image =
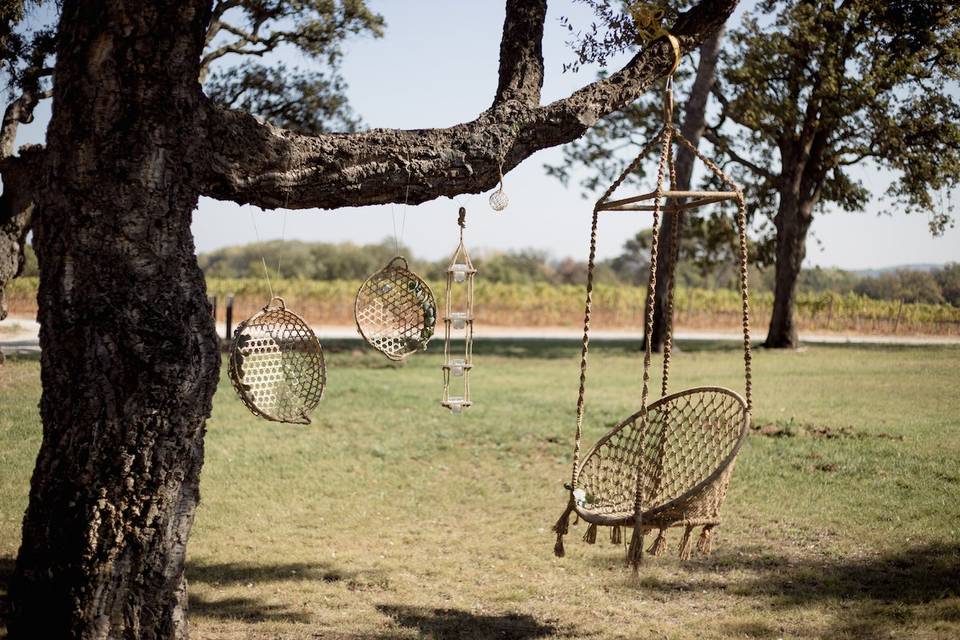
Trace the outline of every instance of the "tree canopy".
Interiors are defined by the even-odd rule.
[[[761,262],[775,262],[778,272],[778,299],[767,340],[772,347],[796,345],[796,332],[791,320],[793,299],[812,216],[833,206],[849,212],[866,210],[872,193],[850,169],[857,166],[890,171],[893,178],[884,192],[885,207],[927,214],[932,232],[938,233],[953,222],[950,204],[938,197],[960,184],[960,98],[956,89],[960,73],[960,6],[933,0],[890,2],[883,0],[762,0],[728,34],[713,93],[716,101],[705,137],[725,159],[725,166],[745,188],[760,237],[753,255]],[[570,167],[583,164],[595,170],[584,186],[589,190],[621,168],[624,150],[655,128],[660,112],[648,100],[611,115],[567,150],[563,165],[547,169],[562,179],[568,178]],[[600,60],[623,46],[625,28],[605,0],[584,0],[596,8],[608,30],[596,27],[575,42],[579,60]],[[722,237],[723,230],[715,214],[693,228],[703,239]]]

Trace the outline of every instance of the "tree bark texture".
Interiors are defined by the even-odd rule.
[[[805,256],[807,235],[812,219],[812,215],[816,200],[802,199],[795,194],[781,192],[778,210],[774,220],[776,230],[775,285],[773,310],[764,346],[771,348],[795,348],[799,346],[798,332],[795,322],[795,306],[798,279]]]
[[[195,259],[190,223],[199,196],[192,159],[197,157],[196,119],[203,98],[196,77],[209,3],[177,0],[149,3],[65,1],[59,35],[53,116],[48,131],[43,190],[36,195],[35,235],[41,274],[38,305],[41,324],[43,440],[36,464],[11,593],[10,638],[154,639],[186,637],[184,555],[197,501],[205,422],[218,378],[220,357],[203,278]]]
[[[493,187],[501,163],[506,171],[537,150],[574,139],[602,116],[634,99],[670,67],[673,55],[664,39],[649,45],[622,70],[550,105],[538,106],[543,69],[540,49],[546,0],[509,0],[495,105],[473,121],[445,129],[404,131],[388,130],[311,137],[270,126],[245,113],[215,106],[203,96],[197,79],[210,9],[210,0],[156,0],[145,2],[64,0],[58,37],[52,115],[35,189],[18,197],[35,204],[33,227],[41,274],[38,306],[41,325],[43,440],[36,464],[11,593],[10,638],[151,639],[187,638],[184,555],[197,501],[205,422],[219,375],[218,344],[190,231],[191,216],[201,194],[265,207],[322,208],[404,201],[411,203]],[[737,0],[707,0],[681,16],[672,29],[685,49],[696,47],[725,21]],[[9,158],[0,163],[7,196],[7,175],[21,159]]]
[[[683,119],[680,129],[682,135],[697,147],[706,127],[706,108],[715,80],[715,70],[720,51],[723,30],[723,25],[701,45],[697,70],[688,100],[685,105]],[[661,258],[658,262],[655,295],[654,320],[651,345],[654,352],[662,352],[667,328],[666,311],[670,289],[675,276],[676,264],[667,258],[673,253],[673,236],[675,226],[679,226],[681,234],[684,218],[683,211],[673,215],[665,215],[661,226],[658,243]],[[676,184],[673,188],[683,191],[690,190],[695,158],[694,154],[684,146],[676,145],[676,157],[675,162]],[[681,257],[678,250],[677,261]]]

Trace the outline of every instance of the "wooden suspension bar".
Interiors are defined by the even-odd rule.
[[[691,208],[721,201],[736,199],[738,196],[737,192],[727,191],[712,192],[708,191],[664,191],[660,197],[671,199],[676,198],[695,198],[695,200],[684,204],[682,208]],[[652,211],[653,207],[649,205],[644,208],[624,208],[625,205],[652,199],[657,197],[657,193],[654,192],[606,202],[599,205],[597,209],[602,211],[617,210],[635,210]]]
[[[661,211],[668,212],[675,212],[699,207],[731,199],[723,195],[722,197],[716,197],[702,198],[678,204],[667,204],[660,207]],[[656,208],[652,205],[636,205],[632,206],[628,205],[612,206],[606,205],[599,208],[602,211],[652,211]]]

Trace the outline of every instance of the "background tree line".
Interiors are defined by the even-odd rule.
[[[397,252],[393,240],[385,239],[379,243],[367,244],[285,241],[276,240],[228,247],[200,254],[197,260],[206,277],[263,279],[265,261],[271,277],[325,281],[364,279],[384,265]],[[835,268],[812,267],[801,271],[798,283],[799,293],[854,293],[878,300],[901,300],[908,303],[944,304],[960,307],[960,266],[960,262],[937,266],[854,271]],[[513,251],[481,251],[473,258],[485,282],[509,284],[540,283],[555,285],[582,285],[586,278],[586,263],[569,257],[555,257],[545,250],[525,249]],[[642,286],[647,285],[650,230],[644,230],[625,243],[620,255],[598,263],[596,278],[600,284]],[[698,261],[692,246],[687,258],[680,261],[675,274],[679,286],[702,289],[737,289],[735,264],[711,260]],[[432,281],[441,280],[448,265],[447,259],[432,261],[416,257],[408,246],[400,249],[418,271]],[[776,288],[773,268],[754,265],[751,274],[754,291],[772,291]],[[23,276],[37,276],[36,257],[28,247]],[[695,245],[699,242],[692,238],[687,243]]]

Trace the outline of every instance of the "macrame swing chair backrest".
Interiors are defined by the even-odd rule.
[[[416,352],[425,349],[435,330],[437,313],[435,298],[427,283],[410,270],[405,258],[396,255],[384,268],[370,276],[361,286],[355,297],[355,319],[358,330],[368,344],[384,354],[390,360],[399,361]]]
[[[270,421],[303,424],[310,424],[309,414],[320,403],[326,384],[326,370],[324,356],[320,343],[315,334],[301,317],[287,309],[282,298],[274,297],[263,309],[237,326],[232,342],[229,363],[229,377],[241,400],[252,413]]]
[[[622,543],[621,527],[633,527],[627,558],[636,570],[643,556],[643,534],[658,528],[660,533],[649,551],[656,555],[666,550],[665,530],[676,525],[685,527],[678,554],[685,560],[692,554],[691,533],[694,527],[703,526],[697,548],[701,553],[710,553],[712,529],[720,524],[719,512],[740,446],[749,429],[752,403],[745,202],[740,188],[680,133],[672,122],[672,82],[667,80],[663,127],[597,202],[593,212],[589,255],[583,339],[572,476],[568,506],[554,528],[557,535],[555,554],[564,555],[563,537],[567,532],[571,513],[590,524],[583,539],[595,543],[598,526],[611,526],[611,541]],[[671,277],[664,314],[666,326],[663,356],[661,399],[648,404],[659,235],[662,216],[673,216],[670,263],[676,265],[681,214],[686,210],[723,201],[736,201],[745,382],[744,396],[723,387],[699,387],[668,394],[673,334],[673,281]],[[652,241],[645,323],[646,334],[640,409],[609,431],[581,458],[581,443],[599,213],[605,211],[652,211]],[[678,144],[693,153],[729,191],[676,191],[673,147]],[[616,199],[610,197],[656,146],[661,149],[654,192]],[[668,172],[671,188],[663,187]]]

